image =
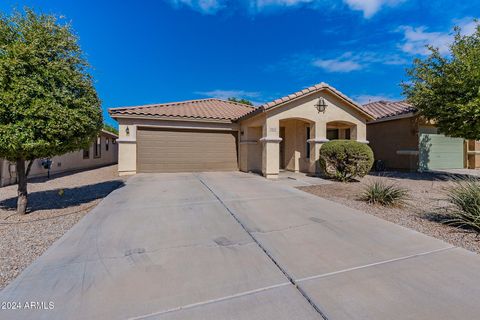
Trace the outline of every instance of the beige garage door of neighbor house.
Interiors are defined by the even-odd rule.
[[[212,171],[234,171],[238,169],[236,132],[195,130],[179,130],[144,128],[139,128],[137,134],[137,172],[189,172]]]

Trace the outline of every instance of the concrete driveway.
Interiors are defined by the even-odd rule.
[[[55,308],[48,310],[0,310],[0,319],[281,319],[475,319],[480,312],[480,256],[418,233],[295,189],[293,180],[268,181],[258,176],[240,173],[202,173],[198,174],[173,174],[139,175],[130,178],[125,187],[115,191],[0,293],[1,302],[38,302],[37,307],[53,302]]]

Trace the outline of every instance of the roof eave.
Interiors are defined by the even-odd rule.
[[[104,129],[101,129],[101,132],[106,135],[109,135],[114,138],[118,138],[119,136],[116,134],[112,132],[108,131]]]
[[[322,91],[327,91],[331,93],[345,102],[351,106],[360,113],[367,117],[367,118],[371,120],[375,120],[374,116],[367,112],[361,107],[348,99],[347,99],[340,94],[328,87],[324,87],[317,89],[304,94],[286,101],[282,102],[278,104],[268,108],[264,108],[265,112],[269,112],[269,111],[285,105],[298,100],[302,98],[310,96],[310,95],[318,93]]]
[[[235,122],[242,121],[251,118],[264,112],[265,110],[262,106],[258,107],[254,110],[236,119]]]
[[[205,122],[226,123],[232,123],[235,121],[228,119],[206,118],[184,117],[167,116],[151,115],[142,115],[122,114],[109,114],[114,119],[135,119],[158,120],[181,121],[201,122]]]
[[[418,115],[418,112],[414,111],[410,112],[395,115],[383,117],[381,118],[377,118],[374,120],[366,123],[368,124],[372,124],[377,123],[390,121],[407,118],[414,117]]]

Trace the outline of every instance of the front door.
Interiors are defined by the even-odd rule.
[[[285,169],[285,127],[280,127],[280,138],[282,139],[279,146],[279,168],[281,169]]]

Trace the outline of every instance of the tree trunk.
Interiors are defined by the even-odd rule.
[[[30,160],[27,166],[26,173],[26,175],[27,179],[30,172],[32,165],[34,161],[35,160]]]
[[[27,190],[27,177],[25,165],[25,160],[21,158],[22,159],[17,159],[16,163],[16,167],[18,183],[18,189],[17,212],[19,214],[26,214],[27,205],[28,201],[27,196],[28,195]]]

